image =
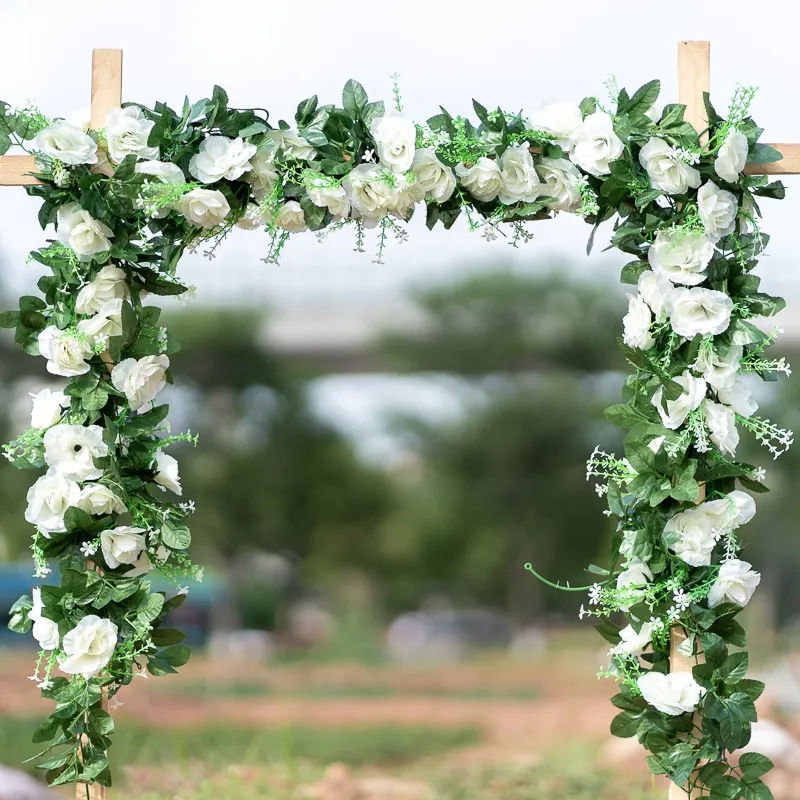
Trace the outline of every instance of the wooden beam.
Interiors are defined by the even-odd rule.
[[[753,175],[759,174],[776,175],[791,175],[800,174],[800,144],[786,143],[768,145],[779,151],[783,156],[782,160],[767,164],[748,164],[745,169],[745,173]]]
[[[38,171],[35,165],[34,157],[29,155],[9,155],[0,157],[0,186],[24,186],[41,184],[41,182],[29,175],[29,173]]]
[[[94,49],[92,55],[92,78],[90,127],[94,130],[101,130],[105,125],[106,116],[111,109],[120,107],[122,102],[122,50],[116,49]]]

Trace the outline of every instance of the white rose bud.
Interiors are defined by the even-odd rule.
[[[724,602],[729,602],[743,607],[748,604],[761,580],[761,574],[751,569],[751,563],[733,559],[722,564],[716,581],[712,586],[708,596],[708,602],[709,608],[714,608]]]
[[[552,102],[532,113],[529,118],[529,126],[531,130],[543,131],[550,134],[554,137],[554,143],[562,148],[566,153],[573,147],[570,138],[582,124],[583,118],[579,105],[567,102]]]
[[[179,473],[178,461],[174,457],[159,450],[155,456],[155,473],[154,480],[163,490],[168,489],[180,497],[182,494],[182,488]]]
[[[65,532],[64,515],[69,507],[77,505],[80,495],[80,488],[76,482],[67,478],[56,470],[51,469],[31,486],[27,494],[28,505],[25,514],[26,521],[35,526],[49,539],[50,533]]]
[[[738,206],[736,198],[730,191],[720,189],[713,181],[708,181],[699,188],[697,199],[698,212],[708,237],[715,243],[721,238],[733,232],[735,228]]]
[[[60,669],[67,674],[79,674],[88,679],[96,676],[104,669],[111,659],[117,642],[118,627],[111,621],[94,615],[87,615],[70,631],[64,636],[62,645],[66,658],[59,660]]]
[[[240,137],[233,139],[219,135],[207,137],[201,144],[198,153],[191,158],[189,165],[189,172],[202,183],[211,184],[224,178],[231,181],[238,180],[246,172],[252,169],[250,158],[256,154],[257,150],[256,146],[245,141]]]
[[[282,150],[285,155],[303,161],[311,161],[316,157],[317,151],[306,139],[299,135],[297,131],[293,129],[283,131],[274,129],[267,132],[266,136],[270,139],[278,149]]]
[[[150,160],[157,159],[159,155],[158,147],[148,147],[147,142],[151,131],[155,123],[146,119],[140,108],[136,106],[129,106],[125,108],[116,108],[109,111],[106,118],[105,133],[109,155],[112,161],[119,164],[127,155],[134,155],[139,160]]]
[[[34,587],[32,591],[33,606],[27,617],[33,622],[32,633],[37,642],[42,650],[51,651],[57,649],[60,641],[60,637],[57,623],[43,616],[44,606],[41,597],[41,591],[40,587]]]
[[[665,277],[674,283],[692,286],[702,283],[705,279],[705,270],[714,254],[714,244],[704,235],[677,230],[665,230],[658,233],[648,252],[648,260],[654,272]]]
[[[651,137],[641,150],[638,158],[642,166],[647,171],[652,187],[668,194],[686,194],[689,188],[699,188],[701,181],[700,172],[679,158],[674,147],[670,145],[662,139],[655,137]]]
[[[700,334],[704,336],[710,334],[716,335],[724,332],[729,327],[733,304],[732,298],[722,292],[696,287],[694,288],[675,288],[665,298],[665,306],[674,332],[688,339],[693,339],[695,335]]]
[[[56,424],[62,418],[64,409],[69,407],[71,403],[71,398],[61,391],[54,391],[49,388],[45,388],[36,394],[29,395],[33,398],[31,413],[31,427],[40,430]]]
[[[45,462],[65,477],[75,481],[94,480],[101,477],[103,471],[95,466],[94,459],[108,455],[108,446],[103,440],[103,429],[96,425],[83,426],[79,425],[60,424],[49,428],[43,438]]]
[[[629,309],[623,320],[623,341],[630,347],[645,350],[650,349],[656,341],[650,333],[650,328],[652,321],[652,314],[650,308],[640,295],[628,294],[629,304]]]
[[[97,164],[97,143],[80,128],[64,120],[53,123],[38,133],[34,142],[34,149],[53,159],[57,160],[67,165]]]
[[[82,488],[77,507],[88,514],[95,516],[101,516],[126,513],[127,509],[124,503],[110,488],[102,484],[89,484]]]
[[[57,212],[57,235],[58,241],[70,248],[78,255],[81,260],[88,260],[94,255],[108,251],[111,247],[113,232],[105,223],[95,219],[76,202],[72,202],[60,207]]]
[[[638,634],[631,624],[620,631],[621,642],[613,648],[613,653],[635,657],[640,656],[652,641],[652,629],[653,627],[651,623],[643,623]]]
[[[169,358],[165,355],[148,355],[137,360],[133,358],[125,359],[114,367],[111,374],[112,385],[126,395],[132,409],[139,411],[151,402],[164,387],[166,383],[166,371],[169,367]]]
[[[345,189],[339,182],[324,175],[317,174],[307,181],[306,187],[309,198],[314,205],[321,208],[326,208],[334,218],[341,219],[346,218],[350,212],[350,203]]]
[[[414,158],[416,135],[416,128],[412,120],[395,112],[389,112],[383,116],[374,119],[371,124],[370,131],[375,142],[380,163],[395,173],[401,173],[410,169]]]
[[[96,313],[110,301],[118,299],[128,299],[129,293],[126,282],[126,273],[121,269],[112,265],[106,265],[100,270],[92,281],[81,288],[76,299],[75,311],[79,314],[88,315]]]
[[[747,139],[743,134],[732,129],[720,147],[714,165],[715,172],[722,179],[730,183],[736,183],[740,175],[746,166],[749,146]]]
[[[718,398],[720,402],[729,407],[737,414],[743,417],[747,418],[753,415],[758,409],[758,403],[753,399],[752,394],[741,379],[736,379],[731,387],[718,390]]]
[[[503,189],[503,179],[499,167],[495,161],[486,157],[481,157],[471,168],[460,162],[456,167],[455,171],[462,184],[476,200],[483,202],[489,202],[497,198],[499,194]]]
[[[80,321],[77,326],[79,332],[85,336],[92,347],[100,340],[104,341],[111,337],[119,336],[123,334],[122,319],[122,310],[123,300],[115,299],[107,302],[90,318]]]
[[[503,187],[499,195],[500,202],[506,205],[511,205],[519,202],[532,203],[542,192],[541,182],[534,166],[528,143],[524,141],[521,145],[507,148],[499,160]]]
[[[146,549],[145,529],[126,526],[121,526],[111,529],[102,531],[100,537],[102,553],[107,566],[112,570],[122,565],[129,565],[135,563],[139,557],[141,552]]]
[[[705,693],[705,689],[700,686],[690,672],[679,672],[667,674],[651,671],[639,676],[637,683],[645,700],[659,711],[671,716],[676,716],[695,711]]]
[[[425,196],[438,203],[443,203],[450,199],[455,190],[456,183],[455,176],[452,169],[441,162],[433,148],[423,148],[415,151],[414,157],[411,168],[416,175],[419,184],[425,192]]]
[[[212,229],[222,224],[230,212],[230,206],[224,194],[217,190],[195,188],[183,195],[175,205],[176,210],[184,216],[189,222],[198,227],[206,229]]]
[[[687,369],[683,374],[672,380],[685,390],[676,400],[666,400],[666,411],[663,406],[663,387],[659,386],[653,394],[651,401],[659,413],[663,426],[671,430],[676,430],[684,423],[690,411],[697,409],[705,398],[707,387],[705,380],[693,376]]]
[[[706,400],[703,407],[705,421],[708,428],[711,440],[723,454],[734,456],[739,442],[739,435],[736,425],[736,419],[733,409],[710,400]]]
[[[586,117],[571,137],[573,148],[570,159],[579,167],[590,174],[596,176],[610,174],[610,163],[622,155],[624,148],[623,143],[615,133],[611,116],[604,112],[598,111]]]

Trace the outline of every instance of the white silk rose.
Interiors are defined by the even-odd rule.
[[[37,134],[34,143],[34,149],[53,159],[57,160],[66,165],[96,164],[98,160],[96,142],[79,127],[66,121],[62,120],[49,125]]]
[[[81,260],[88,260],[94,255],[108,251],[111,247],[113,232],[106,224],[94,218],[76,202],[70,202],[59,208],[57,212],[57,235],[58,241],[70,248],[78,255]]]
[[[151,402],[164,387],[166,383],[166,371],[171,363],[166,355],[148,355],[139,359],[129,358],[122,361],[113,368],[111,378],[113,386],[124,393],[130,404],[132,409],[138,411]]]
[[[620,643],[613,648],[612,652],[619,655],[624,655],[632,657],[639,657],[650,644],[652,640],[652,631],[653,627],[651,623],[643,623],[638,634],[631,624],[619,631],[621,639]]]
[[[265,226],[265,221],[264,214],[259,206],[252,202],[247,204],[245,211],[236,223],[237,227],[246,230],[255,230]]]
[[[67,478],[57,470],[51,468],[30,487],[27,494],[27,500],[28,504],[25,513],[25,520],[35,526],[49,539],[51,533],[60,533],[66,530],[64,516],[68,508],[77,505],[80,497],[80,488],[76,482]]]
[[[732,387],[736,379],[740,362],[743,356],[743,345],[734,345],[729,347],[728,352],[722,355],[712,348],[701,348],[693,367],[697,371],[702,373],[709,385],[718,392]]]
[[[747,139],[742,133],[734,129],[730,131],[725,140],[719,149],[714,165],[715,172],[722,179],[730,183],[736,183],[746,165],[749,147]]]
[[[256,146],[245,141],[240,137],[233,139],[219,135],[213,135],[205,139],[201,144],[198,153],[192,157],[189,163],[189,172],[202,183],[211,184],[223,179],[234,181],[239,179],[246,172],[253,169],[249,159],[256,154],[257,150]]]
[[[589,174],[596,176],[606,175],[610,173],[610,163],[622,156],[624,145],[614,131],[612,117],[604,112],[598,111],[586,117],[570,138],[573,146],[570,156],[572,162]]]
[[[178,497],[182,495],[182,489],[179,471],[178,461],[174,457],[160,450],[155,454],[154,465],[154,469],[155,473],[154,480],[163,490],[168,489],[175,493]]]
[[[412,120],[396,112],[390,112],[373,120],[370,127],[370,132],[375,142],[380,163],[395,173],[401,173],[410,169],[413,161],[415,152],[416,128]]]
[[[755,502],[751,496],[741,490],[736,490],[719,499],[706,501],[698,508],[709,517],[713,525],[713,529],[718,536],[738,528],[751,520],[756,512]]]
[[[662,139],[655,137],[651,137],[642,148],[639,155],[640,164],[647,171],[652,187],[671,195],[678,194],[686,194],[689,188],[699,188],[701,180],[699,171],[682,160],[678,155],[675,148]]]
[[[549,203],[549,207],[554,210],[561,210],[569,212],[575,211],[581,204],[581,198],[580,189],[582,176],[575,166],[567,159],[562,159],[541,158],[537,165],[537,171],[543,183],[542,195],[555,198],[556,203]]]
[[[675,288],[665,298],[665,307],[670,319],[671,326],[674,332],[688,339],[693,339],[697,334],[706,335],[710,334],[717,335],[728,329],[733,308],[733,301],[727,294],[714,290],[697,287],[693,288]]]
[[[417,177],[417,181],[424,191],[426,197],[438,203],[443,203],[450,199],[455,190],[456,180],[452,169],[441,162],[433,148],[422,148],[415,151],[414,158],[412,162],[411,169]]]
[[[335,219],[345,219],[350,213],[350,203],[345,189],[337,180],[315,172],[306,182],[306,188],[309,198],[314,205],[321,208],[326,208]]]
[[[304,232],[307,228],[304,213],[299,202],[292,200],[284,202],[280,207],[274,219],[274,224],[290,233],[297,233]]]
[[[652,314],[650,308],[640,295],[628,294],[629,308],[623,319],[623,341],[630,347],[645,350],[650,349],[656,341],[649,331],[652,323]]]
[[[82,487],[77,507],[88,514],[95,516],[103,516],[111,514],[124,514],[127,510],[125,504],[110,488],[102,484],[90,484]]]
[[[114,569],[122,565],[131,565],[137,561],[142,551],[146,549],[145,529],[127,526],[121,526],[113,529],[108,529],[101,532],[100,537],[101,548],[105,562],[110,569]]]
[[[87,615],[70,631],[63,637],[62,648],[67,657],[59,660],[60,670],[68,674],[79,674],[88,679],[97,676],[107,665],[111,659],[117,642],[118,627],[110,620],[101,618],[95,615]]]
[[[636,682],[646,702],[663,713],[672,716],[695,712],[706,690],[701,687],[689,672],[678,672],[667,674],[651,671],[640,676]]]
[[[714,255],[714,244],[704,235],[674,229],[660,231],[648,252],[648,260],[654,272],[665,277],[674,283],[692,286],[702,283],[705,279],[705,270]]]
[[[404,173],[394,176],[394,186],[388,202],[388,208],[390,212],[405,220],[409,219],[415,205],[423,200],[425,195],[424,189],[419,183],[413,173]]]
[[[736,419],[733,409],[710,400],[706,400],[703,406],[704,418],[709,431],[709,435],[711,440],[723,454],[734,456],[739,442],[739,435],[736,425]]]
[[[48,429],[43,438],[45,462],[65,477],[74,481],[94,480],[101,477],[103,471],[95,466],[94,459],[108,456],[108,446],[103,440],[103,429],[96,425],[84,426],[80,425],[60,424]]]
[[[456,165],[455,171],[462,184],[476,200],[483,202],[495,200],[503,189],[503,179],[499,167],[495,161],[486,157],[481,157],[473,166],[469,167],[462,163]]]
[[[60,330],[54,326],[48,326],[38,335],[38,346],[40,354],[47,359],[46,370],[52,374],[67,377],[73,377],[87,373],[90,368],[86,360],[92,356],[92,350],[88,341],[83,337],[79,337]]]
[[[282,150],[285,155],[300,160],[310,161],[314,159],[317,154],[316,148],[312,145],[295,130],[291,129],[285,131],[273,129],[268,131],[266,135],[274,144],[278,149]]]
[[[91,282],[83,286],[77,296],[75,306],[76,314],[88,315],[96,313],[110,301],[119,299],[123,300],[128,298],[129,293],[126,281],[126,272],[118,267],[109,264],[102,268]]]
[[[731,192],[721,189],[712,181],[708,181],[699,188],[697,199],[698,213],[708,237],[715,243],[721,238],[733,232],[735,228],[738,206],[736,198]]]
[[[106,118],[105,133],[109,157],[117,164],[129,155],[134,155],[139,160],[150,160],[157,159],[159,155],[158,147],[148,146],[147,142],[151,131],[155,123],[145,117],[141,109],[136,106],[129,106],[125,108],[116,108],[109,111]]]
[[[528,143],[524,142],[517,146],[507,148],[499,159],[502,182],[502,189],[499,194],[499,201],[505,205],[510,205],[520,202],[531,203],[540,195],[542,190],[541,183],[533,162]]]
[[[637,286],[639,293],[652,310],[655,317],[659,319],[664,311],[666,295],[674,288],[670,280],[660,273],[657,273],[652,270],[646,270],[641,273],[637,282]]]
[[[743,607],[748,604],[761,580],[761,574],[751,569],[751,563],[733,559],[722,563],[716,580],[712,586],[708,596],[708,608],[714,608],[724,602],[729,602]]]
[[[574,103],[564,102],[552,102],[541,107],[529,115],[529,125],[531,130],[543,131],[554,137],[554,143],[562,148],[565,152],[569,152],[572,146],[571,137],[583,122],[583,116],[580,107]]]
[[[36,394],[30,394],[33,399],[30,419],[31,427],[40,430],[56,424],[62,417],[65,409],[71,405],[71,397],[66,396],[63,391],[54,391],[46,387]]]
[[[705,398],[707,387],[705,380],[694,376],[687,370],[682,374],[672,380],[685,390],[676,400],[666,400],[666,410],[663,406],[663,387],[659,385],[652,397],[651,402],[657,410],[665,427],[671,430],[676,430],[684,423],[690,411],[697,409]]]
[[[184,185],[186,181],[183,171],[178,165],[169,162],[155,161],[141,161],[136,164],[135,169],[137,173],[156,178],[162,184],[176,186]],[[154,207],[149,204],[147,191],[145,191],[141,200],[137,200],[137,207],[142,208],[149,216],[159,219],[166,217],[171,209],[167,207]]]
[[[206,229],[212,229],[222,224],[230,212],[230,206],[224,194],[217,190],[195,188],[182,195],[175,205],[176,210],[195,226]]]
[[[351,204],[354,216],[374,223],[386,215],[393,190],[383,170],[375,164],[362,164],[355,167],[342,181],[342,185]]]
[[[82,320],[77,324],[78,331],[86,337],[93,348],[98,342],[105,342],[108,338],[122,335],[123,331],[122,320],[122,310],[123,300],[115,299],[107,302],[94,314],[87,319]]]
[[[752,394],[741,379],[736,379],[729,388],[719,389],[717,393],[719,401],[730,408],[737,414],[743,417],[748,418],[754,414],[758,409],[758,403],[753,399]]]
[[[60,637],[57,623],[43,616],[44,606],[41,597],[41,591],[40,587],[34,587],[32,591],[32,596],[33,606],[31,610],[28,614],[28,618],[33,622],[32,630],[32,634],[42,650],[51,651],[57,649],[60,641]]]
[[[707,503],[676,514],[666,523],[664,530],[665,537],[669,543],[669,548],[685,562],[692,566],[710,566],[712,553],[723,530],[720,528],[718,514],[715,508],[706,508]]]

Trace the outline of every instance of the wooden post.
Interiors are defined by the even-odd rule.
[[[114,49],[94,49],[92,55],[92,75],[90,128],[97,131],[104,127],[107,114],[111,109],[120,107],[122,102],[122,51]],[[96,784],[89,785],[76,783],[76,800],[108,800],[109,794],[107,788]],[[108,710],[107,692],[103,691],[102,708]],[[87,560],[87,569],[93,568],[93,563]],[[107,354],[104,354],[104,360],[108,361]]]

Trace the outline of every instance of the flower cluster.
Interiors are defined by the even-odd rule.
[[[620,531],[604,582],[591,588],[588,611],[613,646],[611,672],[621,681],[615,733],[637,736],[651,752],[650,767],[683,785],[701,762],[700,779],[712,791],[744,776],[754,797],[762,784],[746,770],[733,775],[723,755],[745,743],[758,682],[742,680],[747,660],[727,649],[744,641],[734,614],[750,599],[760,577],[739,555],[738,528],[755,513],[750,492],[762,491],[763,473],[734,459],[742,427],[778,453],[793,436],[759,417],[745,377],[790,370],[762,353],[772,341],[751,320],[780,310],[783,302],[762,292],[752,270],[768,239],[758,228],[759,198],[784,196],[782,184],[743,173],[748,159],[767,164],[780,154],[757,141],[761,131],[747,114],[752,92],[739,92],[726,119],[708,105],[708,144],[684,119],[684,106],[672,104],[654,114],[660,84],[653,80],[631,95],[615,88],[611,110],[592,97],[513,114],[472,102],[477,121],[444,111],[419,125],[403,114],[397,83],[393,109],[369,100],[361,84],[348,80],[339,105],[302,100],[293,119],[272,124],[266,110],[230,108],[224,89],[177,111],[162,103],[113,108],[99,131],[80,118],[50,120],[31,104],[15,110],[0,102],[0,156],[15,144],[36,156],[41,226],[56,225],[55,239],[30,257],[51,271],[38,282],[42,296],[24,296],[17,310],[0,315],[0,326],[16,328],[16,341],[67,383],[34,396],[30,429],[5,448],[6,456],[19,467],[46,470],[29,491],[26,519],[35,527],[33,553],[39,577],[57,562],[62,582],[36,589],[12,608],[12,629],[32,632],[42,648],[35,677],[59,709],[37,733],[38,741],[54,739],[64,752],[47,762],[51,783],[111,781],[106,758],[111,724],[100,703],[104,690],[112,697],[144,667],[153,675],[171,673],[189,657],[179,632],[163,628],[164,616],[185,597],[152,592],[148,577],[154,569],[172,577],[194,569],[184,552],[192,540],[185,520],[195,505],[177,500],[182,491],[177,462],[165,449],[192,436],[171,436],[158,395],[171,378],[169,356],[178,348],[144,297],[189,294],[175,274],[181,255],[206,243],[209,258],[234,227],[268,233],[267,263],[275,262],[293,234],[354,229],[357,250],[363,250],[367,229],[376,229],[379,263],[389,238],[406,239],[403,223],[421,206],[428,225],[450,228],[461,215],[489,241],[507,235],[513,246],[532,238],[526,224],[565,212],[578,214],[594,227],[615,218],[612,244],[635,259],[623,269],[623,281],[634,285],[620,347],[636,372],[626,381],[624,402],[607,410],[609,420],[629,429],[623,459],[595,450],[587,468]],[[669,638],[676,625],[689,633],[683,655],[706,654],[691,675],[669,675]],[[704,711],[702,732],[692,732],[691,711]],[[621,629],[610,618],[621,612],[629,619]]]

